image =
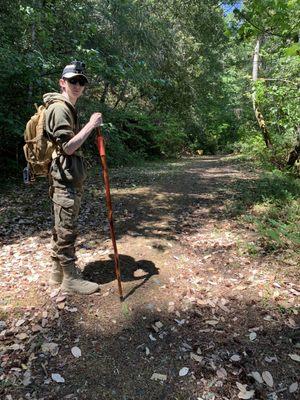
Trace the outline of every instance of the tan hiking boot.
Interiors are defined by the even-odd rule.
[[[62,283],[63,279],[63,271],[58,260],[56,259],[52,259],[52,269],[51,274],[49,280],[49,284],[52,285],[59,285]]]
[[[78,268],[77,270],[73,264],[69,266],[63,266],[63,280],[61,286],[61,290],[64,291],[73,293],[84,294],[88,295],[93,293],[99,290],[99,284],[85,280],[81,277]]]

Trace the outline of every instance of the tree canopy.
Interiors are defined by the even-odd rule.
[[[262,152],[266,152],[261,129],[262,120],[270,138],[269,156],[282,165],[295,144],[299,127],[299,102],[297,98],[299,87],[299,3],[295,0],[269,0],[265,2],[244,0],[242,6],[235,7],[236,1],[230,1],[232,13],[224,15],[224,4],[216,0],[201,1],[155,0],[17,0],[13,3],[7,0],[2,0],[1,5],[0,48],[1,78],[0,121],[2,167],[14,171],[21,168],[17,161],[22,154],[23,133],[26,121],[34,112],[34,103],[41,103],[43,93],[58,89],[58,80],[64,65],[75,59],[84,60],[91,83],[79,108],[83,123],[94,110],[103,112],[106,124],[105,129],[111,138],[109,149],[110,160],[116,165],[130,162],[133,158],[172,156],[184,151],[193,152],[202,148],[206,154],[250,147]],[[254,83],[252,77],[254,48],[259,39],[260,44],[257,79]],[[255,97],[256,115],[253,111],[253,93]]]

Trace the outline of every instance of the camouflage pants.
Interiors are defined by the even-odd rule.
[[[62,267],[67,265],[74,264],[76,260],[75,251],[75,244],[77,233],[77,221],[79,213],[82,195],[82,188],[61,188],[51,187],[51,195],[53,203],[54,223],[53,233],[51,243],[51,255],[52,259],[58,260]]]

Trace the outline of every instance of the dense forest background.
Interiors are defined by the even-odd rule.
[[[205,0],[15,0],[1,0],[0,48],[1,90],[0,104],[1,170],[17,176],[24,166],[22,150],[25,123],[34,112],[34,103],[40,104],[43,93],[58,90],[58,80],[64,65],[75,59],[85,61],[90,82],[85,97],[79,104],[81,122],[85,122],[93,111],[101,111],[104,115],[106,133],[110,138],[108,153],[111,165],[123,165],[139,160],[174,156],[184,153],[199,153],[210,154],[238,151],[264,158],[280,168],[294,163],[298,155],[297,137],[300,129],[299,96],[300,7],[298,0],[231,1]],[[95,149],[92,139],[86,147],[91,155]]]

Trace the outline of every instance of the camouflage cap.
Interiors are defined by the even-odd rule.
[[[85,74],[85,65],[83,62],[79,61],[72,61],[70,64],[65,67],[62,73],[62,78],[70,79],[71,78],[77,76],[82,76],[88,83],[88,80]]]

